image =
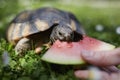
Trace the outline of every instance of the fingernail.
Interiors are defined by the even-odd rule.
[[[80,75],[80,72],[79,71],[75,71],[74,73],[76,76]]]
[[[82,51],[82,54],[81,55],[83,58],[88,60],[92,58],[93,55],[91,51]]]
[[[89,57],[90,55],[90,53],[89,55],[90,51],[82,51],[82,56],[85,57]]]
[[[83,72],[78,70],[79,71],[75,71],[74,73],[77,78],[83,77],[84,75],[84,73]]]
[[[86,80],[88,77],[88,71],[82,70],[77,70],[79,71],[75,71],[75,73],[74,73],[77,78],[85,79]]]

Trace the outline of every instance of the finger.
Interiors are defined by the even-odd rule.
[[[89,67],[89,69],[87,70],[79,70],[75,72],[76,77],[79,78],[85,79],[89,78],[91,80],[100,80],[101,76],[100,71],[99,73],[100,70],[96,67]]]
[[[110,76],[111,80],[120,80],[120,73],[112,73]]]
[[[115,66],[110,66],[106,67],[102,67],[103,70],[109,73],[114,72],[120,72],[120,70]]]
[[[103,66],[107,66],[116,65],[120,64],[120,48],[116,48],[116,49],[108,51],[101,51],[97,52],[99,51],[94,52],[88,51],[82,51],[81,55],[83,59],[89,63],[94,64],[92,65]]]
[[[91,73],[91,71],[89,70],[77,70],[79,71],[75,71],[75,76],[78,78],[92,80],[119,80],[120,78],[120,73],[112,73],[110,74],[104,71],[102,71]],[[96,74],[99,74],[99,78],[96,78]],[[92,73],[92,77],[91,75]]]
[[[75,72],[75,75],[77,78],[80,78],[80,79],[88,79],[88,80],[111,80],[109,79],[109,74],[105,72],[102,71],[99,71],[99,72],[94,72],[90,70],[79,70]],[[96,76],[96,75],[98,75]],[[97,76],[99,76],[97,77]]]

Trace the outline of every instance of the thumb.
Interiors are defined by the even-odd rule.
[[[120,64],[120,48],[116,48],[116,49],[108,51],[82,51],[81,55],[84,60],[91,64],[98,66],[107,66],[116,65]]]

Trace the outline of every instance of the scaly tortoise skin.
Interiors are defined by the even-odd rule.
[[[55,40],[68,41],[68,42],[72,41],[76,41],[80,39],[81,39],[81,35],[84,34],[84,31],[76,17],[71,13],[66,11],[58,10],[60,9],[50,8],[41,8],[36,10],[31,11],[33,10],[24,11],[17,15],[10,24],[7,31],[7,38],[10,43],[14,45],[15,45],[15,49],[18,53],[22,53],[29,49],[34,49],[38,47],[38,44],[40,48],[43,44],[45,44],[49,42],[49,41],[53,43]]]

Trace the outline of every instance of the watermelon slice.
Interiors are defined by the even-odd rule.
[[[85,63],[82,59],[81,56],[81,50],[94,51],[99,51],[110,50],[115,48],[116,47],[108,43],[92,38],[87,36],[83,36],[83,40],[81,40],[78,42],[73,42],[69,43],[65,42],[61,42],[58,40],[54,43],[50,49],[43,55],[41,59],[48,62],[53,63],[59,64],[72,65],[82,64]]]

